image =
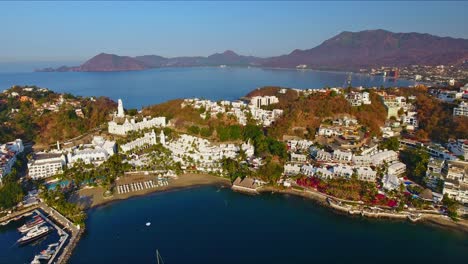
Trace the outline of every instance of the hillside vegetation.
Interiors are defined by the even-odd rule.
[[[19,138],[28,141],[34,141],[41,144],[49,144],[61,140],[69,139],[80,135],[90,130],[95,128],[109,120],[109,115],[116,109],[116,103],[107,97],[100,97],[95,99],[79,97],[75,97],[69,94],[61,95],[48,90],[46,91],[39,91],[37,87],[32,87],[34,91],[27,91],[23,89],[25,87],[15,86],[0,95],[0,135],[3,142]],[[56,111],[48,110],[46,105],[54,104],[58,107]],[[79,116],[76,112],[75,109],[80,109],[83,115]],[[57,103],[62,96],[64,103]],[[11,95],[16,93],[20,96],[13,96]]]

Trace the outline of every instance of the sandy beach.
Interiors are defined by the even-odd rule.
[[[166,186],[161,186],[123,194],[118,194],[116,191],[111,197],[105,197],[104,192],[105,190],[101,187],[85,188],[78,191],[71,196],[71,201],[76,202],[87,209],[115,201],[122,200],[136,196],[140,196],[155,192],[161,192],[179,189],[210,185],[228,187],[232,186],[228,179],[206,174],[194,174],[190,173],[181,175],[176,178],[169,178],[169,184]],[[117,180],[115,185],[120,185],[146,181],[155,179],[156,175],[150,175],[138,174],[136,175],[127,175]]]
[[[115,193],[109,197],[104,197],[104,189],[101,187],[88,188],[82,189],[72,195],[71,200],[78,203],[87,209],[106,204],[112,202],[156,192],[162,192],[195,187],[210,185],[226,187],[230,187],[231,183],[228,179],[206,174],[190,174],[181,175],[174,179],[170,178],[168,186],[163,186],[122,194]],[[330,208],[335,212],[344,215],[351,215],[333,208],[328,204],[326,195],[318,192],[297,190],[293,188],[282,188],[270,186],[264,186],[258,189],[258,193],[274,193],[294,195],[306,198],[316,202],[323,206]],[[424,215],[419,222],[429,225],[468,233],[468,220],[461,220],[456,222],[444,216],[430,215]],[[150,175],[139,174],[135,175],[127,175],[115,181],[117,185],[129,184],[137,182],[142,182],[155,179],[155,175]]]

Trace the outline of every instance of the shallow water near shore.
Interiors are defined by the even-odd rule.
[[[407,222],[354,218],[339,215],[309,200],[289,195],[269,194],[250,196],[211,186],[151,194],[105,205],[90,210],[87,222],[87,231],[76,248],[69,263],[156,263],[157,248],[166,263],[338,263],[345,259],[350,262],[371,263],[420,262],[435,263],[463,263],[468,256],[468,238],[465,233],[455,232]],[[151,222],[151,226],[146,226],[146,222]]]

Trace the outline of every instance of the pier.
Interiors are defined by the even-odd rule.
[[[69,237],[69,235],[67,232],[63,231],[63,229],[58,226],[53,222],[46,216],[43,215],[40,211],[36,209],[35,212],[39,215],[44,219],[52,226],[57,230],[60,237],[59,244],[59,245],[52,256],[51,257],[48,262],[48,264],[52,264],[57,255],[64,245]]]
[[[42,202],[38,204],[0,218],[0,223],[7,225],[11,221],[15,221],[23,217],[31,215],[33,212],[39,215],[50,225],[57,230],[60,237],[59,245],[54,253],[47,263],[49,264],[56,263],[58,264],[67,263],[84,230],[72,222],[56,210]]]
[[[71,256],[72,252],[79,240],[83,231],[80,227],[75,225],[67,218],[54,209],[55,208],[50,207],[44,203],[41,203],[39,206],[48,216],[61,225],[71,233],[66,235],[70,237],[69,241],[64,247],[62,253],[58,257],[56,262],[57,264],[66,263]],[[60,244],[60,249],[65,243],[67,239],[64,239]],[[54,255],[54,256],[55,258],[57,253],[61,250],[58,249]],[[52,224],[56,228],[60,228],[56,225]],[[52,263],[53,257],[48,263]],[[50,219],[47,218],[49,222],[50,224]],[[59,229],[63,232],[63,229]]]

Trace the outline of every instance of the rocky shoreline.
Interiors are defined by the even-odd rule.
[[[298,196],[312,200],[323,206],[331,209],[335,212],[343,215],[356,216],[379,219],[389,219],[401,221],[407,221],[419,223],[460,232],[468,233],[468,221],[462,219],[456,222],[448,217],[442,215],[426,214],[422,214],[418,215],[416,220],[412,220],[409,212],[400,213],[371,212],[360,210],[354,210],[332,203],[328,201],[329,197],[326,195],[318,192],[310,191],[302,191],[290,188],[291,189],[286,189],[270,186],[258,188],[258,193],[276,193],[293,195]]]

